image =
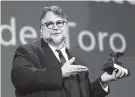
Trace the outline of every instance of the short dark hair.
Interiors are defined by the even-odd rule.
[[[65,19],[67,19],[67,17],[64,12],[60,7],[56,6],[51,6],[47,7],[44,7],[41,14],[40,21],[43,19],[48,11],[52,11],[53,13]]]

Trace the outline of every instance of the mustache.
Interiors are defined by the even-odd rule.
[[[60,29],[56,30],[55,30],[50,33],[52,34],[56,34],[59,33],[57,34],[62,33],[64,32]]]
[[[51,34],[50,37],[45,40],[49,43],[55,43],[55,41],[51,38]],[[66,40],[66,37],[63,37],[61,40],[61,42]]]
[[[60,34],[62,33],[56,32],[52,33],[50,35]]]

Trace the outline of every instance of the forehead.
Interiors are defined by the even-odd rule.
[[[46,22],[51,21],[55,22],[59,20],[63,20],[63,18],[55,14],[51,11],[48,11],[45,16],[41,21],[41,23],[45,23]]]

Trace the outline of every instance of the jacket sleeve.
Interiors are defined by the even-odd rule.
[[[101,85],[99,79],[97,79],[92,83],[91,84],[91,90],[92,94],[91,92],[92,96],[93,97],[104,97],[109,94],[110,90],[110,88],[108,88],[108,92],[105,91]]]
[[[43,68],[39,67],[40,65],[41,67],[40,62],[37,62],[38,58],[36,55],[32,54],[27,50],[23,47],[19,47],[16,51],[14,57],[12,65],[11,74],[11,78],[12,82],[16,89],[26,91],[24,92],[29,92],[45,90],[57,90],[62,88],[62,73],[61,69],[56,67],[48,68]]]
[[[90,97],[88,96],[93,97],[104,97],[109,94],[110,90],[107,92],[103,89],[98,79],[91,83],[88,77],[88,72],[83,72],[85,73],[81,73],[79,76],[79,80],[80,88],[83,94],[84,93],[83,95],[82,93],[82,97]]]

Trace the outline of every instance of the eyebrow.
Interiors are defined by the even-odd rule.
[[[55,22],[51,21],[47,21],[46,23],[51,22],[56,23],[58,21],[66,21],[64,20],[58,20]]]

